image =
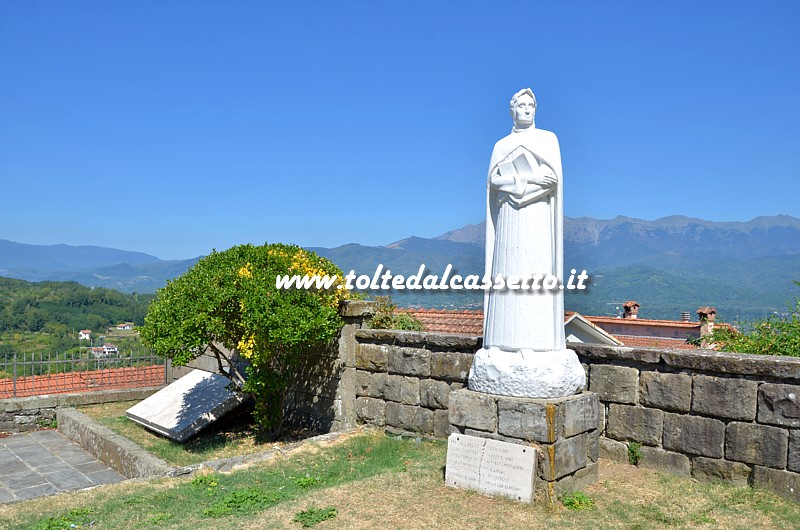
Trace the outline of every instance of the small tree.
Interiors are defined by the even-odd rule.
[[[221,372],[226,362],[233,367],[228,375],[239,390],[252,396],[255,402],[255,420],[274,437],[279,434],[283,418],[283,404],[293,368],[301,354],[329,342],[337,336],[342,324],[338,305],[348,294],[342,285],[342,271],[331,262],[294,245],[272,244],[262,246],[242,245],[204,257],[191,269],[159,290],[149,309],[140,333],[143,343],[178,366],[185,365],[208,350],[216,356]],[[337,275],[337,280],[331,289],[276,289],[276,275]],[[245,377],[234,368],[224,350],[236,352],[249,361]]]
[[[749,331],[741,332],[725,328],[717,328],[705,340],[710,343],[715,343],[719,345],[718,349],[726,351],[767,355],[800,356],[800,298],[795,297],[794,306],[788,305],[789,316],[784,319],[775,315],[752,323],[748,325]],[[794,280],[794,284],[800,286],[800,282]]]

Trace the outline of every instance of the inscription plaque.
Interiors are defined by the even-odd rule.
[[[522,502],[532,501],[535,470],[535,449],[532,447],[494,440],[459,434],[451,434],[448,441],[445,481],[448,486],[473,490],[489,495],[509,497]]]

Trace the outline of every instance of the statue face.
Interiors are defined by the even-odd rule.
[[[533,99],[528,94],[524,94],[518,98],[514,107],[514,111],[513,115],[515,126],[518,128],[526,128],[532,125],[534,117],[534,104]]]

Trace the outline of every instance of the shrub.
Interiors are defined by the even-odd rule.
[[[230,359],[225,350],[236,352],[249,362],[245,377],[234,368],[229,375],[239,390],[252,396],[255,402],[255,420],[274,437],[279,435],[283,417],[283,403],[293,367],[301,354],[335,339],[342,324],[338,306],[348,293],[341,285],[342,271],[331,262],[295,245],[272,244],[262,246],[240,245],[219,253],[214,251],[181,276],[160,289],[150,306],[140,333],[143,343],[158,354],[171,359],[175,365],[185,365],[208,350],[216,356],[221,370]],[[337,282],[329,289],[276,289],[276,275],[337,275]]]
[[[369,327],[373,329],[387,329],[417,331],[423,331],[424,327],[420,321],[409,314],[397,311],[397,306],[392,300],[390,296],[377,296],[375,299],[375,313],[369,322]]]

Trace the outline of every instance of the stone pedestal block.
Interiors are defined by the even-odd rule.
[[[568,397],[548,399],[508,397],[477,392],[467,389],[451,391],[449,402],[449,418],[451,431],[494,440],[499,440],[537,448],[537,458],[534,501],[553,504],[558,494],[588,485],[597,480],[597,461],[599,448],[600,406],[597,394],[590,392],[584,392]]]

